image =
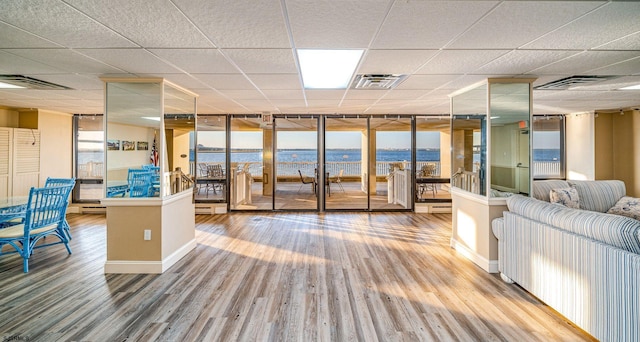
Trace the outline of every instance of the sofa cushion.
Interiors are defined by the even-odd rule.
[[[635,253],[640,254],[640,221],[626,217],[577,209],[573,209],[519,195],[515,195],[507,199],[507,206],[512,213],[580,235]]]
[[[640,220],[640,198],[636,198],[624,196],[611,208],[606,213],[625,216],[638,220]]]
[[[626,190],[624,182],[617,180],[585,181],[570,180],[566,182],[577,189],[580,200],[580,208],[586,210],[604,213],[612,207],[626,194]]]
[[[579,200],[579,196],[577,190],[571,187],[566,188],[556,189],[550,190],[550,203],[559,204],[566,206],[566,207],[578,209],[580,208]]]
[[[565,188],[570,187],[569,183],[563,180],[543,180],[539,181],[533,181],[533,197],[537,199],[549,202],[550,200],[550,190],[558,188]]]

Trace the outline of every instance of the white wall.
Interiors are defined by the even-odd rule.
[[[120,140],[120,150],[113,150],[107,151],[107,168],[110,172],[114,170],[125,170],[129,168],[139,168],[143,165],[150,163],[150,155],[153,143],[153,129],[144,127],[109,123],[107,128],[107,132],[109,139],[115,139]],[[143,141],[147,141],[149,150],[137,150],[137,145],[135,150],[127,151],[122,150],[122,141],[135,141],[133,142]]]
[[[594,115],[587,113],[582,114],[571,114],[566,116],[566,178],[574,180],[595,180],[595,134]]]

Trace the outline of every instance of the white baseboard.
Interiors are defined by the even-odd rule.
[[[145,274],[160,274],[168,269],[196,247],[197,244],[195,238],[187,243],[170,255],[161,261],[148,261],[108,260],[106,261],[104,271],[106,273],[122,273]]]
[[[466,246],[452,239],[451,240],[450,245],[459,253],[489,273],[499,273],[498,260],[489,260],[478,254],[470,249]]]

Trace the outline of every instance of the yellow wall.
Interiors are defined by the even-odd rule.
[[[595,179],[616,179],[624,181],[629,196],[640,197],[640,158],[640,110],[626,110],[621,113],[599,113],[595,119]]]
[[[47,177],[67,178],[73,175],[73,119],[71,114],[42,110],[38,110],[38,126],[41,137],[40,152],[40,184],[43,185]]]
[[[0,108],[0,127],[18,127],[19,123],[19,112],[16,110],[12,109]]]

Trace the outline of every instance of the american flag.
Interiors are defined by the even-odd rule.
[[[154,138],[150,155],[150,163],[154,165],[154,166],[158,166],[158,153],[156,143],[156,136],[154,132]]]

